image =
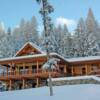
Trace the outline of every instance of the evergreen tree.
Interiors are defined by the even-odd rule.
[[[91,8],[89,8],[88,14],[86,20],[86,24],[87,32],[89,33],[94,32],[97,26],[97,24],[94,16]]]
[[[14,56],[15,51],[14,46],[14,40],[12,36],[11,29],[12,28],[8,28],[7,32],[2,40],[1,45],[1,51],[2,57],[10,57]]]

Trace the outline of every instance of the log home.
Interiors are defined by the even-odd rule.
[[[0,81],[1,81],[6,84],[7,91],[8,90],[12,90],[28,88],[43,86],[47,84],[47,80],[49,72],[47,70],[43,70],[42,68],[43,64],[47,61],[46,53],[42,51],[39,47],[34,44],[30,42],[27,42],[15,55],[14,57],[10,58],[8,58],[0,59]],[[57,68],[51,71],[52,77],[61,77],[74,76],[87,75],[96,70],[100,69],[100,57],[98,56],[88,57],[76,58],[70,59],[66,59],[60,55],[56,53],[50,53],[50,56],[53,57],[60,59],[60,60],[57,65],[58,65]]]
[[[34,44],[30,42],[27,43],[16,53],[14,57],[10,58],[8,58],[0,59],[0,81],[4,82],[6,84],[7,88],[7,90],[11,90],[22,89],[26,88],[37,87],[42,86],[47,84],[47,81],[46,81],[48,77],[48,73],[49,74],[47,70],[42,70],[42,66],[47,60],[46,53],[44,52],[38,47]],[[65,59],[59,55],[55,53],[51,53],[50,56],[53,57],[61,59],[59,60],[61,61],[57,64],[58,66],[59,67],[55,70],[53,70],[51,71],[52,77],[55,77],[66,76],[67,70],[67,63]],[[62,72],[61,73],[63,74],[60,74],[59,70],[60,68]]]

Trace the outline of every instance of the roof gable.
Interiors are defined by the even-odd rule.
[[[39,47],[31,42],[27,42],[15,55],[16,56],[22,56],[29,55],[40,54],[44,53]]]

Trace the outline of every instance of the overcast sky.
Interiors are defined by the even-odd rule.
[[[100,0],[49,0],[52,5],[54,6],[55,10],[55,11],[52,15],[53,22],[56,24],[67,24],[69,29],[69,30],[73,31],[76,25],[77,21],[80,17],[86,18],[87,14],[89,8],[91,7],[97,20],[99,21],[100,19]],[[39,7],[37,3],[36,4],[35,0],[0,0],[0,22],[4,23],[6,27],[12,27],[12,28],[19,24],[21,18],[25,18],[26,20],[30,19],[33,15],[37,17],[38,23],[41,29],[41,18],[39,14],[38,13]]]

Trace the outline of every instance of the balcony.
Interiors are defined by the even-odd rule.
[[[16,80],[25,79],[23,78],[28,79],[33,79],[38,77],[41,78],[48,78],[49,74],[50,73],[48,71],[39,69],[40,70],[33,69],[35,70],[24,69],[26,70],[22,70],[16,71],[15,70],[6,72],[7,71],[0,72],[0,80],[8,80],[12,79]],[[53,78],[54,77],[59,77],[61,75],[59,71],[55,70],[53,70],[50,72]]]

